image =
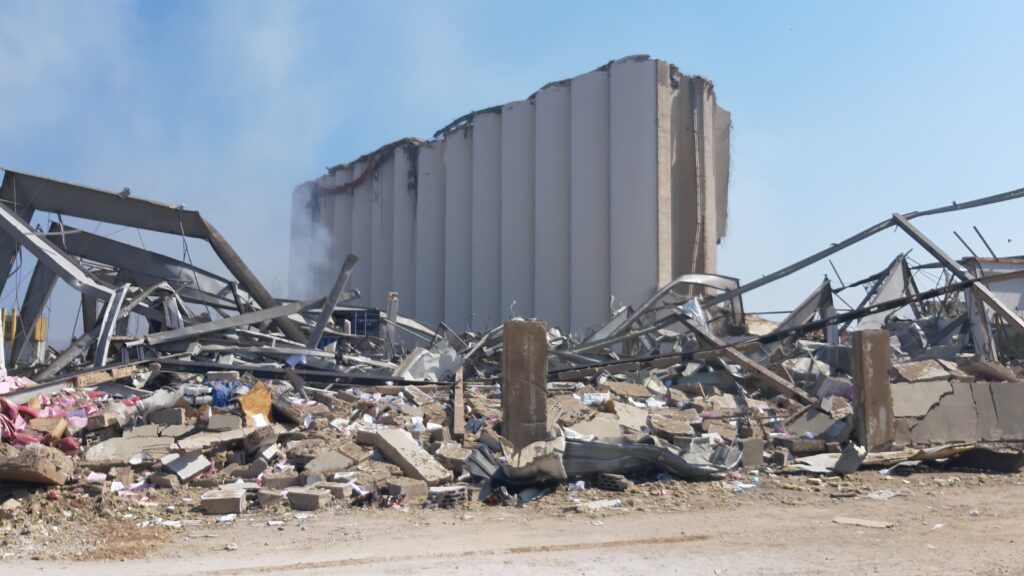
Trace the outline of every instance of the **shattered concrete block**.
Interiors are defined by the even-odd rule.
[[[258,500],[261,506],[266,507],[282,502],[285,498],[284,493],[278,490],[274,490],[265,488],[259,491],[258,496]]]
[[[655,435],[665,439],[671,441],[677,436],[691,436],[695,435],[695,431],[689,422],[678,412],[662,411],[664,412],[651,413],[648,420],[649,427]]]
[[[8,520],[13,519],[17,512],[21,507],[21,502],[15,498],[9,498],[0,505],[0,519],[4,519]]]
[[[317,483],[312,487],[329,491],[335,499],[348,499],[352,497],[353,491],[353,486],[349,483],[323,481]]]
[[[860,468],[867,456],[867,450],[857,445],[853,442],[849,442],[843,449],[832,470],[835,474],[842,475],[851,474]]]
[[[768,465],[775,467],[782,467],[786,466],[789,460],[789,451],[786,449],[780,449],[776,450],[772,450],[768,452],[769,456],[768,461]]]
[[[33,430],[46,434],[52,441],[62,437],[68,426],[68,422],[66,418],[62,417],[41,417],[35,418],[28,422],[28,427]]]
[[[264,474],[262,478],[262,486],[271,489],[279,490],[299,485],[299,477],[297,473],[292,471],[287,471],[270,474]]]
[[[892,368],[899,376],[903,381],[912,383],[930,380],[935,380],[950,379],[952,376],[950,372],[943,364],[936,360],[924,360],[922,361],[902,363],[893,365]]]
[[[797,457],[816,454],[825,452],[825,441],[822,439],[811,439],[799,437],[779,437],[774,439],[775,442]]]
[[[376,437],[376,446],[387,459],[400,467],[406,476],[426,481],[428,485],[434,486],[452,480],[452,473],[446,469],[426,451],[415,442],[410,434],[404,430],[398,429],[384,429],[377,432]]]
[[[445,508],[468,502],[469,500],[469,487],[464,485],[446,486],[429,488],[427,500],[440,507]]]
[[[737,429],[719,420],[706,419],[702,421],[701,426],[705,433],[715,433],[720,435],[724,440],[732,442],[731,441],[737,438]]]
[[[111,427],[118,424],[117,413],[108,411],[93,415],[88,418],[86,429],[92,431]]]
[[[618,419],[619,424],[640,432],[647,425],[648,415],[646,410],[621,402],[612,402],[614,413]]]
[[[213,432],[222,432],[241,429],[244,423],[241,417],[233,414],[213,414],[210,418],[206,426],[206,430]]]
[[[63,485],[74,470],[74,464],[73,460],[58,450],[42,444],[27,444],[16,456],[0,461],[0,481],[11,482],[22,482],[49,485]]]
[[[621,382],[612,380],[608,380],[604,386],[609,391],[623,398],[632,398],[635,400],[644,400],[652,396],[651,392],[645,385],[628,382]]]
[[[153,438],[160,437],[160,425],[156,424],[145,424],[147,425],[133,426],[122,431],[122,438]]]
[[[269,464],[265,460],[257,459],[247,465],[242,465],[230,472],[230,475],[234,477],[246,479],[255,479],[262,473],[269,468]]]
[[[186,482],[195,476],[210,468],[211,462],[202,454],[201,453],[181,454],[170,454],[161,459],[161,463],[166,470],[176,475],[181,482]]]
[[[804,436],[809,435],[815,438],[821,438],[827,441],[834,441],[841,442],[846,440],[852,432],[852,426],[847,418],[836,419],[828,412],[822,410],[817,407],[811,406],[795,415],[785,422],[785,430],[792,436]]]
[[[242,439],[242,449],[249,453],[255,452],[260,449],[278,443],[278,431],[272,426],[263,426],[253,430]]]
[[[444,467],[457,473],[464,469],[467,461],[472,454],[472,450],[465,448],[460,444],[455,442],[443,442],[439,448],[435,451],[434,456]]]
[[[287,495],[288,500],[293,509],[304,511],[315,511],[327,505],[331,502],[332,498],[331,492],[322,489],[312,488],[297,488],[288,490]]]
[[[180,487],[180,482],[178,478],[175,474],[158,472],[155,472],[147,476],[146,480],[151,484],[159,488],[175,490]]]
[[[184,408],[167,408],[154,411],[148,414],[148,419],[150,424],[163,425],[181,425],[186,423],[186,413]]]
[[[398,477],[394,477],[387,480],[387,486],[388,494],[392,496],[405,496],[407,500],[421,500],[427,498],[427,484],[423,481],[410,478]]]
[[[423,406],[435,402],[435,400],[428,394],[413,385],[408,385],[403,388],[404,395],[417,406]]]
[[[754,468],[764,465],[763,453],[764,455],[765,444],[764,440],[756,438],[748,438],[740,440],[741,458],[741,463],[744,468]]]
[[[305,465],[305,471],[311,473],[320,475],[324,477],[329,477],[338,472],[342,472],[354,466],[355,462],[345,455],[333,450],[329,450],[321,453]]]
[[[219,489],[206,492],[200,497],[200,504],[205,514],[212,514],[221,515],[233,513],[240,513],[245,511],[247,502],[245,489]]]

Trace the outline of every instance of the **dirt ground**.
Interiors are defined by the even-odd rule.
[[[239,515],[233,522],[218,525],[215,518],[192,514],[182,528],[144,527],[99,520],[88,528],[101,535],[100,544],[80,561],[68,561],[76,547],[73,541],[14,535],[5,538],[0,574],[46,574],[84,576],[117,574],[176,575],[236,575],[261,574],[328,575],[344,574],[525,573],[592,575],[651,574],[826,574],[957,574],[998,575],[1024,574],[1024,474],[996,476],[971,473],[922,473],[903,478],[881,477],[877,471],[865,471],[845,480],[763,476],[757,487],[735,493],[735,481],[695,483],[669,481],[643,484],[624,494],[587,489],[578,495],[579,503],[620,497],[621,507],[588,513],[579,512],[565,488],[525,507],[488,507],[476,502],[462,508],[438,510],[407,506],[396,509],[364,509],[340,504],[307,517],[284,508]],[[889,529],[835,523],[837,516],[893,523]]]

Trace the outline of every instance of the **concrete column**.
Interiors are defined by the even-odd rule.
[[[546,439],[547,421],[546,396],[547,361],[548,354],[545,323],[541,321],[510,321],[504,323],[503,337],[501,396],[503,416],[502,433],[518,450],[529,444]]]
[[[855,390],[855,406],[859,441],[870,451],[887,450],[892,444],[895,437],[895,428],[892,409],[891,387],[889,378],[890,358],[890,333],[884,330],[866,330],[853,332],[853,382]]]

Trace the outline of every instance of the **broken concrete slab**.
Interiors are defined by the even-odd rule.
[[[1001,440],[1010,440],[1017,441],[1024,440],[1024,383],[1018,382],[990,382],[989,386],[993,402],[998,418],[998,426],[1001,432]]]
[[[90,464],[101,465],[119,465],[128,464],[134,455],[142,454],[142,460],[158,460],[170,453],[177,448],[174,437],[138,437],[132,438],[114,437],[93,445],[84,454],[84,460]]]
[[[894,417],[900,418],[905,417],[924,417],[930,409],[938,404],[944,395],[952,393],[952,383],[948,380],[934,380],[911,383],[892,383],[891,388]]]
[[[894,526],[894,523],[887,521],[882,521],[867,519],[854,518],[837,516],[832,521],[837,524],[850,525],[861,527],[874,528],[890,528]]]
[[[327,490],[316,488],[294,488],[287,491],[287,498],[293,509],[303,511],[314,511],[328,505],[332,500],[332,494]]]
[[[903,381],[912,383],[933,380],[951,379],[952,375],[945,365],[936,360],[924,360],[922,361],[910,362],[892,365],[892,369]]]
[[[427,496],[428,487],[425,481],[415,479],[400,477],[394,477],[387,480],[387,486],[388,494],[392,496],[405,496],[407,501],[425,500]]]
[[[279,490],[299,485],[299,474],[293,471],[282,472],[263,475],[261,481],[263,487],[270,489]]]
[[[246,453],[251,453],[271,445],[276,444],[279,434],[278,429],[273,426],[264,426],[252,430],[243,437],[242,444],[242,448]]]
[[[147,417],[150,424],[163,425],[181,425],[186,423],[186,412],[184,408],[167,408],[158,410],[149,413]]]
[[[75,468],[72,459],[58,450],[42,444],[28,444],[15,456],[0,461],[0,481],[9,482],[20,482],[49,485],[64,485]]]
[[[321,475],[327,478],[336,473],[345,471],[355,465],[355,462],[347,456],[336,451],[328,450],[321,453],[305,465],[304,471]]]
[[[465,466],[467,461],[472,453],[472,450],[465,448],[460,444],[456,442],[442,442],[434,454],[434,457],[446,468],[457,474],[461,473]]]
[[[1001,382],[1013,382],[1019,380],[1014,371],[1004,366],[980,357],[976,356],[958,360],[957,364],[960,369],[978,379],[983,380]]]
[[[190,453],[186,454],[170,454],[161,459],[161,463],[166,470],[176,475],[180,481],[186,482],[204,471],[210,468],[211,463],[202,453]]]
[[[68,422],[66,418],[62,417],[39,417],[33,419],[28,422],[28,427],[33,430],[43,433],[52,442],[61,438],[68,427]]]
[[[200,498],[200,505],[205,514],[210,514],[221,515],[233,513],[240,513],[245,511],[247,502],[245,489],[229,488],[209,491],[204,493]]]
[[[264,507],[267,507],[284,501],[285,497],[284,493],[278,490],[274,490],[265,488],[259,491],[258,496],[259,504]]]
[[[210,418],[206,425],[206,429],[211,432],[223,432],[241,429],[244,423],[241,417],[233,414],[213,414]]]
[[[828,441],[842,442],[849,438],[852,431],[852,426],[847,418],[836,419],[828,412],[822,410],[815,406],[811,406],[786,421],[785,428],[790,435],[824,439]]]
[[[450,481],[453,473],[445,468],[418,444],[407,431],[400,429],[382,429],[375,434],[375,443],[378,449],[388,460],[399,466],[407,476],[426,481],[428,485],[433,486]]]
[[[318,482],[313,485],[314,488],[328,490],[335,499],[347,499],[352,497],[353,492],[353,488],[352,484],[339,482],[321,481],[323,482]]]
[[[616,401],[612,403],[614,414],[617,416],[619,424],[637,431],[642,431],[647,425],[648,415],[645,410],[626,403]]]

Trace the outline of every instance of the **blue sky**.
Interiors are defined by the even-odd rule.
[[[576,75],[624,55],[643,53],[677,64],[684,73],[709,76],[734,121],[729,235],[720,250],[720,272],[750,280],[842,239],[894,212],[925,208],[1024,186],[1024,74],[1024,46],[1018,28],[1024,13],[1023,3],[873,2],[561,2],[90,2],[6,1],[0,11],[0,166],[133,193],[202,210],[275,291],[287,286],[288,210],[293,185],[403,135],[425,137],[466,111],[523,98],[547,82]],[[978,226],[1001,255],[1020,254],[1023,201],[919,222],[922,229],[957,257],[966,253],[951,233]],[[846,282],[874,272],[912,245],[899,233],[887,232],[834,260]],[[747,310],[792,308],[831,270],[824,262],[787,281],[748,295]],[[196,263],[214,267],[211,251],[194,247]],[[151,245],[181,252],[178,239],[150,239]],[[135,235],[114,229],[115,238],[133,242]],[[11,305],[14,289],[7,289],[2,304]]]

